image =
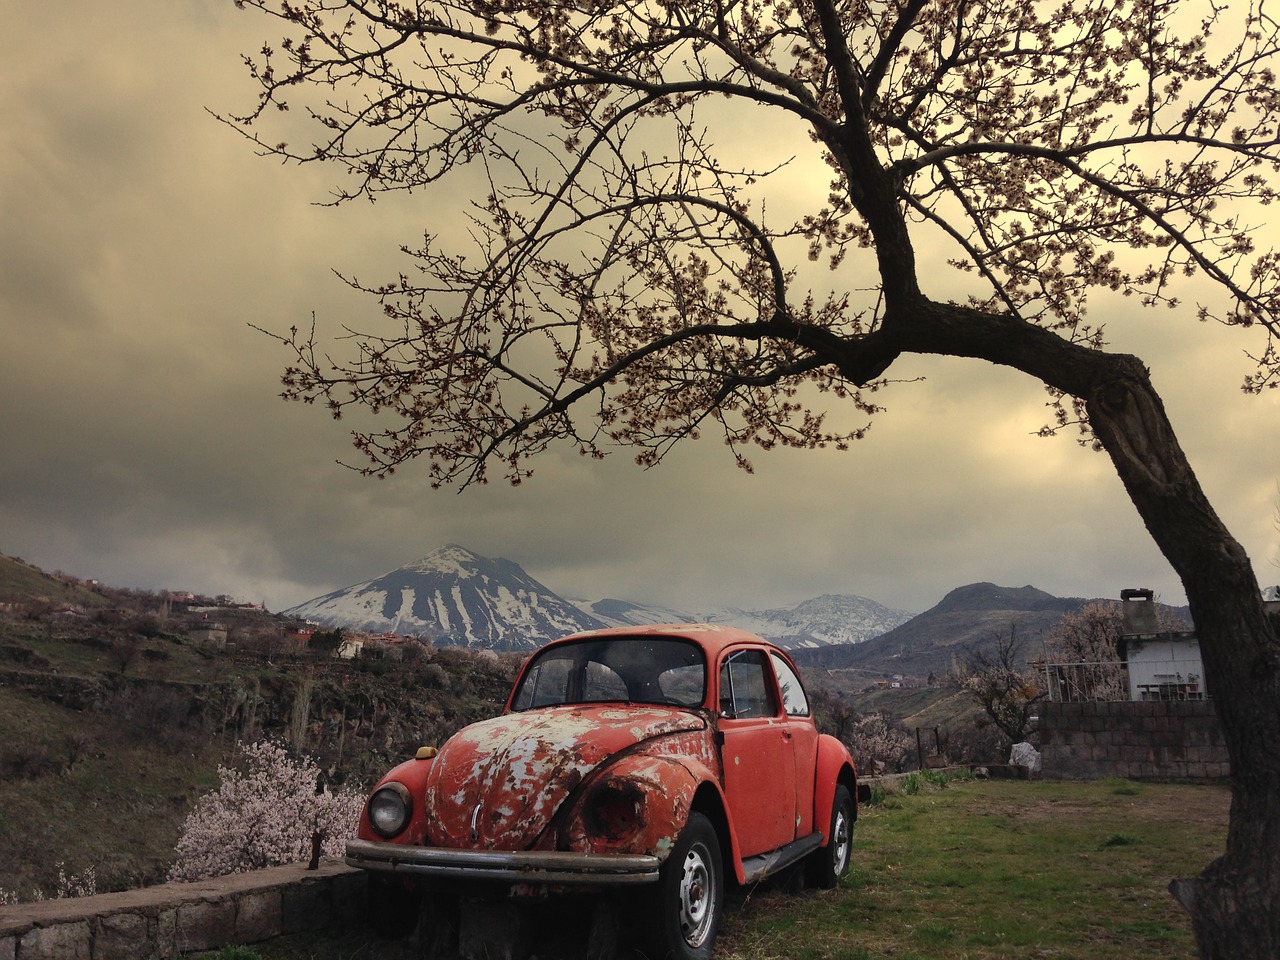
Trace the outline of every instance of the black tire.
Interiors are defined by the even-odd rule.
[[[852,799],[847,787],[838,784],[833,800],[831,818],[827,845],[811,853],[808,865],[808,877],[810,884],[821,889],[834,889],[850,867],[855,819]]]
[[[708,817],[696,812],[691,814],[671,854],[663,864],[653,900],[646,952],[650,960],[711,960],[720,923],[724,897],[723,867],[719,839],[714,827]]]

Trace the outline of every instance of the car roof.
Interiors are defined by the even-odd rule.
[[[707,623],[681,623],[677,624],[652,624],[606,628],[578,633],[553,642],[556,643],[593,638],[620,637],[667,637],[688,639],[702,646],[713,659],[720,651],[729,646],[746,643],[765,646],[774,649],[781,649],[769,641],[745,630],[724,625]]]

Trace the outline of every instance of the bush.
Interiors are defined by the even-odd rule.
[[[868,775],[878,772],[901,772],[910,760],[913,745],[909,736],[891,722],[888,716],[882,712],[864,716],[853,725],[850,738],[850,749],[858,769]]]
[[[82,873],[67,875],[64,862],[58,860],[56,885],[51,897],[40,889],[33,889],[26,899],[32,902],[39,902],[48,899],[62,899],[92,896],[97,894],[97,880],[95,867],[89,866]],[[25,901],[18,891],[10,891],[0,887],[0,906],[14,905]]]
[[[220,787],[201,798],[185,821],[176,850],[177,858],[167,877],[172,881],[190,881],[308,860],[311,856],[313,832],[320,835],[322,856],[341,857],[347,839],[355,834],[364,796],[353,791],[317,791],[320,768],[310,759],[292,757],[281,743],[265,740],[239,748],[243,769],[219,766]]]
[[[0,757],[0,772],[6,779],[19,780],[30,780],[63,772],[65,768],[60,758],[45,744],[33,742],[19,742],[6,747]]]

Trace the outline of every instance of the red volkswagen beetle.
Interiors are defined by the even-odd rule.
[[[427,747],[386,775],[371,794],[345,861],[423,894],[422,927],[428,953],[466,952],[468,922],[490,930],[513,928],[476,908],[482,904],[514,904],[553,893],[630,891],[629,907],[643,911],[640,929],[649,957],[705,960],[713,954],[726,883],[749,884],[802,861],[811,883],[832,888],[848,869],[859,788],[850,752],[837,739],[818,733],[796,668],[784,651],[757,636],[728,627],[684,624],[596,631],[568,637],[544,646],[524,664],[501,716],[466,727],[437,750]]]

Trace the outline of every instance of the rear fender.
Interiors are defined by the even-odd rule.
[[[843,784],[848,788],[854,804],[853,816],[857,819],[859,798],[856,771],[851,755],[845,745],[833,736],[823,734],[819,736],[818,744],[814,800],[814,823],[823,836],[823,846],[831,839],[828,835],[832,818],[832,809],[837,786]]]

